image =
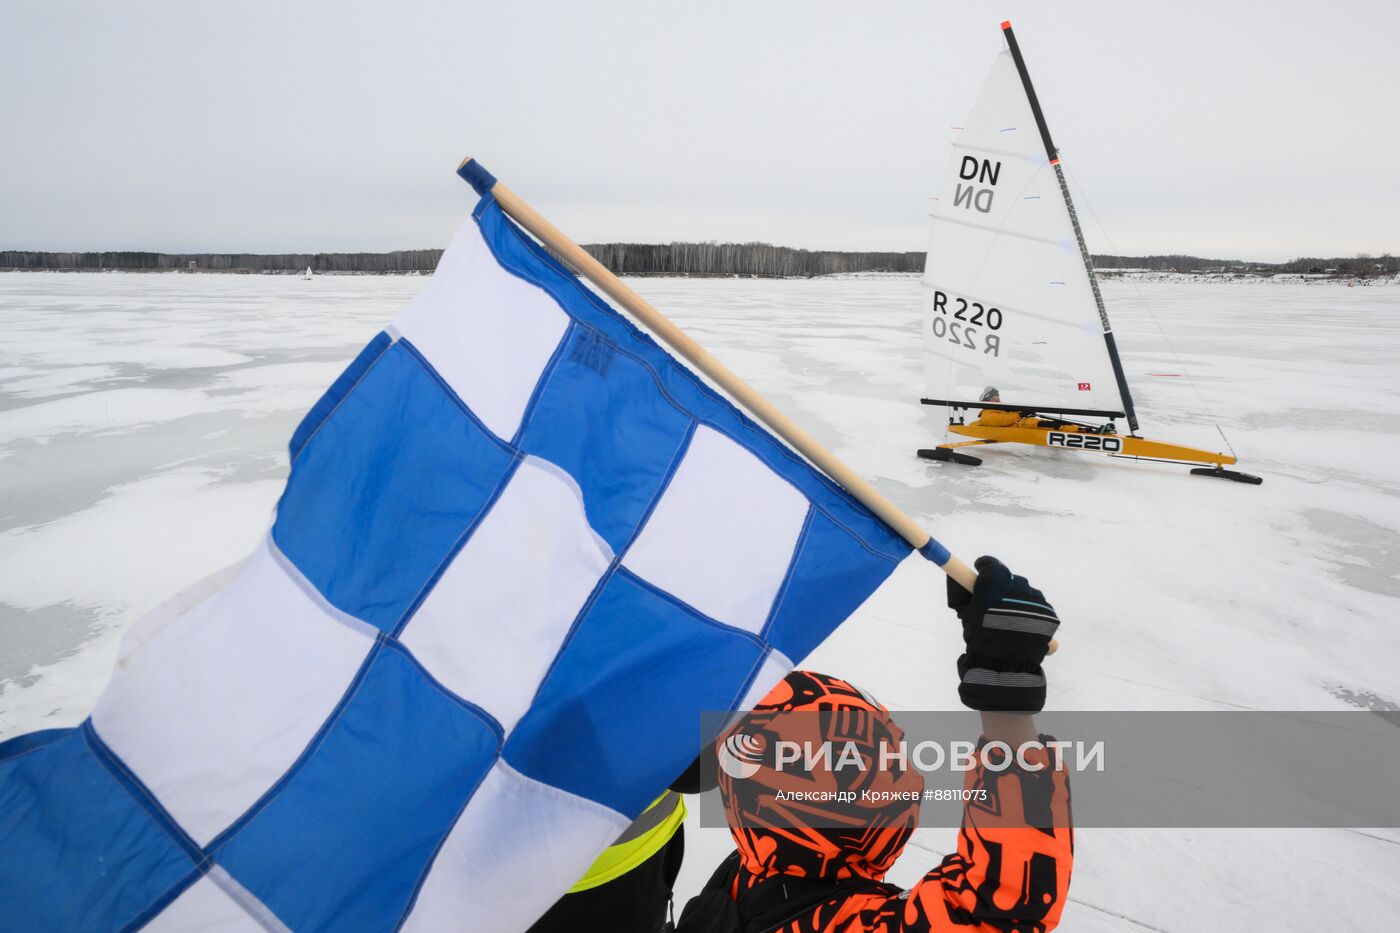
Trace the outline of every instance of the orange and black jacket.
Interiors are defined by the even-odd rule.
[[[1036,774],[974,772],[968,786],[989,791],[985,800],[966,804],[956,853],[948,856],[906,892],[882,883],[883,871],[854,871],[843,856],[881,833],[861,833],[867,838],[844,840],[831,831],[748,832],[766,858],[758,873],[750,871],[741,845],[738,871],[733,875],[728,892],[743,913],[752,892],[782,884],[786,872],[815,870],[830,882],[832,895],[813,904],[810,895],[796,917],[779,910],[780,925],[762,927],[785,933],[896,933],[900,930],[921,933],[1046,933],[1058,925],[1068,891],[1073,857],[1073,844],[1068,812],[1069,794],[1064,771]],[[902,838],[883,840],[895,848],[879,861],[891,865],[909,836],[901,832]],[[1052,818],[1039,820],[1036,810]],[[1046,822],[1044,829],[1027,824]],[[810,880],[801,890],[811,893]]]
[[[976,768],[965,776],[965,802],[957,849],[907,891],[883,882],[886,873],[903,851],[917,824],[923,777],[913,770],[879,775],[884,790],[917,790],[913,803],[884,805],[868,810],[843,828],[830,819],[823,828],[802,828],[800,822],[775,819],[783,805],[774,801],[781,777],[766,768],[750,779],[736,780],[721,772],[719,780],[737,850],[728,876],[711,879],[711,887],[721,883],[736,904],[745,928],[798,933],[914,932],[923,933],[1045,933],[1058,925],[1069,890],[1073,853],[1068,775],[1041,752],[1029,751],[1025,757],[1034,770]],[[874,740],[901,739],[902,733],[884,708],[844,680],[799,670],[790,674],[739,727],[761,732],[766,724],[782,726],[773,715],[787,709],[839,710],[839,729]]]

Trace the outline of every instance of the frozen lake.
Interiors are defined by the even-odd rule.
[[[1064,617],[1063,652],[1050,662],[1050,706],[1063,709],[1400,709],[1400,343],[1400,285],[1349,288],[1333,283],[1106,282],[1104,290],[1146,435],[1219,449],[1222,430],[1260,488],[1189,476],[1185,468],[1106,460],[1066,451],[990,449],[981,468],[919,462],[912,452],[943,437],[943,412],[921,406],[917,278],[870,276],[792,281],[645,279],[635,286],[966,559],[993,552],[1043,586]],[[426,280],[421,278],[0,273],[0,736],[80,722],[102,689],[121,634],[140,612],[248,551],[266,527],[286,470],[285,445],[297,420],[348,360]],[[1065,930],[1366,929],[1400,915],[1400,830],[1365,831],[1081,831]],[[855,680],[896,710],[954,706],[958,629],[943,604],[942,576],[912,560],[806,663]],[[681,892],[693,891],[730,847],[725,831],[692,829]],[[910,883],[954,845],[952,831],[922,829],[890,878]]]

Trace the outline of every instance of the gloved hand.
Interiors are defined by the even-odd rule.
[[[996,558],[984,555],[974,563],[979,575],[972,594],[952,579],[948,579],[948,603],[962,621],[966,651],[958,660],[960,700],[974,710],[1037,712],[1043,708],[1046,696],[1046,682],[1041,664],[1060,621],[1045,597],[1024,578],[1014,574]]]

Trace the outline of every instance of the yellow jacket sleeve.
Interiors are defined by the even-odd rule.
[[[1021,416],[1018,412],[993,409],[984,409],[979,412],[978,424],[988,427],[1011,427],[1021,420]]]
[[[583,877],[570,888],[568,893],[573,893],[599,886],[625,874],[649,859],[673,837],[684,821],[687,813],[682,795],[668,790],[660,797],[607,849],[596,860]]]

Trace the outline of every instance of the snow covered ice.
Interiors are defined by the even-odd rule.
[[[987,449],[982,468],[920,462],[912,453],[943,439],[944,411],[921,406],[918,277],[872,275],[807,280],[643,279],[633,285],[965,559],[994,552],[1045,589],[1064,619],[1061,653],[1047,663],[1052,709],[1400,709],[1400,421],[1400,287],[1291,282],[1109,281],[1103,287],[1146,436],[1220,450],[1217,421],[1260,488],[1189,476],[1185,467],[1124,462],[1053,449]],[[266,527],[286,472],[286,443],[296,422],[348,360],[426,280],[420,278],[6,273],[0,282],[0,737],[82,721],[105,682],[121,634],[142,611],[248,552]],[[1081,829],[1064,930],[1361,929],[1400,915],[1400,830],[1197,831]],[[955,707],[959,628],[943,604],[943,576],[914,557],[804,665],[849,677],[896,710]],[[701,829],[692,815],[678,899],[683,903],[731,847],[725,830]],[[955,844],[951,829],[917,832],[891,880],[910,884]]]

